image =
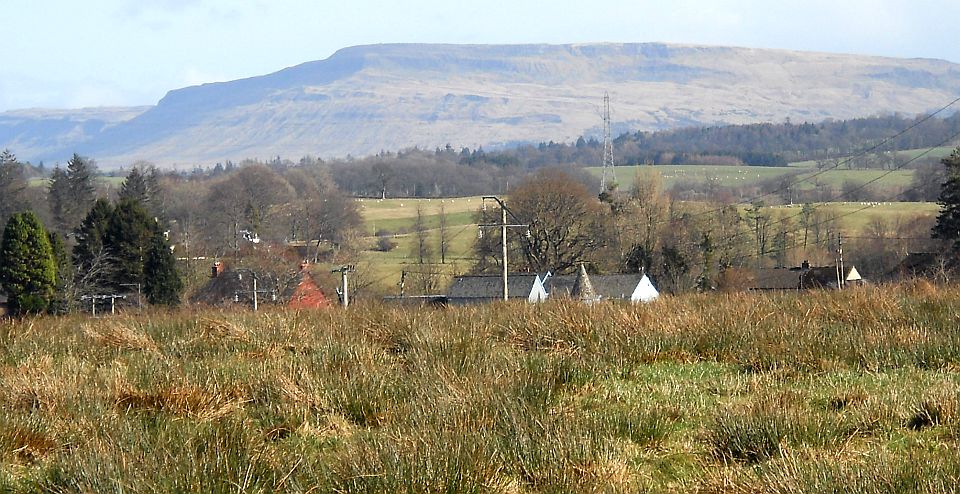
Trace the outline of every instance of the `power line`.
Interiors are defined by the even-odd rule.
[[[853,192],[858,191],[890,174],[927,155],[935,149],[944,145],[960,136],[960,132],[957,132],[945,140],[933,147],[928,149],[909,160],[870,181],[866,182],[860,186],[833,196],[827,201],[821,201],[818,203],[825,206],[825,203],[834,202]],[[893,198],[896,199],[906,195],[909,192],[915,191],[926,184],[918,184],[903,190]],[[828,221],[833,221],[839,218],[845,217],[873,207],[872,204],[859,209],[836,216]],[[788,221],[803,215],[803,211],[796,214],[783,217],[772,224],[782,224]],[[731,240],[745,234],[741,230],[730,237]],[[821,224],[816,222],[815,227]],[[732,246],[732,241],[727,244]],[[887,202],[894,202],[892,199]]]
[[[809,181],[876,150],[928,121],[937,115],[945,111],[960,101],[960,97],[958,97],[948,103],[892,136],[887,137],[877,144],[836,162],[833,166],[825,168],[811,175],[805,176],[789,182],[772,191],[767,192],[746,200],[739,203],[753,203],[759,200],[784,191],[795,185]],[[697,216],[701,216],[715,213],[720,211],[724,208],[722,207],[694,214]],[[899,169],[915,160],[919,157],[915,157],[900,165],[897,169]],[[958,134],[955,134],[948,139],[944,143],[956,138]],[[921,155],[924,156],[933,150],[933,147]],[[943,144],[941,144],[934,147],[939,147]]]

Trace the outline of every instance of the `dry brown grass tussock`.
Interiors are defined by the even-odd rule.
[[[145,332],[130,321],[116,320],[102,320],[82,325],[82,332],[96,344],[101,346],[123,350],[137,350],[155,353],[159,353],[159,348],[155,341]]]

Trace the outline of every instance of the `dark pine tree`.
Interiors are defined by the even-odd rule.
[[[82,222],[76,233],[77,242],[73,249],[73,265],[81,271],[86,271],[92,269],[94,264],[104,255],[104,238],[114,210],[109,201],[101,198],[97,200]]]
[[[46,231],[37,216],[31,211],[14,214],[7,223],[0,246],[0,284],[7,296],[11,312],[16,316],[46,311],[55,293],[57,275],[56,264]]]
[[[110,275],[108,284],[118,291],[122,289],[122,284],[144,284],[143,271],[144,260],[150,245],[150,239],[154,221],[149,218],[145,210],[138,202],[129,200],[122,200],[115,207],[104,236],[104,248],[111,258],[112,269]]]
[[[94,182],[95,169],[92,161],[75,153],[67,164],[67,194],[68,202],[65,206],[67,225],[71,228],[76,227],[92,206],[96,198]]]
[[[183,287],[182,281],[176,267],[176,261],[165,234],[158,225],[154,223],[148,249],[144,262],[144,289],[148,302],[153,305],[177,306],[180,302],[180,293]]]
[[[56,314],[63,314],[69,312],[71,307],[70,286],[73,281],[73,268],[70,255],[68,252],[62,235],[53,231],[48,231],[48,237],[51,247],[53,258],[55,262],[57,275],[55,289],[55,294],[51,301],[49,308],[50,312]]]
[[[946,168],[947,179],[942,185],[938,203],[942,206],[933,230],[933,238],[953,241],[953,250],[960,250],[960,146],[947,157],[941,161]]]
[[[69,186],[67,173],[57,165],[52,172],[48,187],[48,206],[53,218],[55,228],[62,233],[69,232],[72,227],[69,223],[68,216],[69,204],[70,200],[69,195]]]
[[[147,177],[143,174],[139,168],[134,166],[121,185],[118,195],[119,200],[128,199],[137,201],[148,208],[150,201],[150,197]]]

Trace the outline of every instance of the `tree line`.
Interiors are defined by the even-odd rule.
[[[130,287],[137,286],[135,292],[144,295],[149,304],[174,306],[179,304],[182,285],[163,220],[151,213],[160,192],[155,170],[134,169],[121,184],[115,202],[97,197],[94,179],[96,173],[92,162],[75,154],[64,169],[56,168],[48,182],[46,211],[52,227],[48,230],[25,196],[27,190],[19,176],[5,184],[17,193],[2,201],[4,212],[14,211],[6,218],[0,249],[0,282],[13,315],[50,312],[59,313],[75,310],[87,299],[94,305],[99,298],[131,292]],[[16,176],[17,160],[7,151],[3,165],[6,173]]]

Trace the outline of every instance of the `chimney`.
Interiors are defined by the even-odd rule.
[[[216,261],[211,268],[211,278],[216,278],[224,271],[224,266],[222,262]]]

